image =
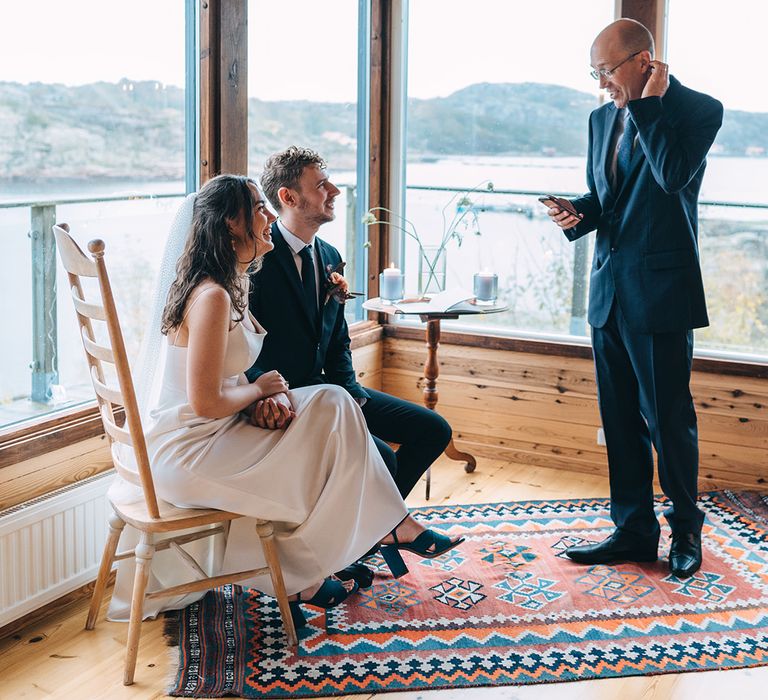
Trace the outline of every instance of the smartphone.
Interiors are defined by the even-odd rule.
[[[582,220],[583,215],[577,211],[569,200],[552,195],[543,195],[537,200],[550,207],[557,207]]]

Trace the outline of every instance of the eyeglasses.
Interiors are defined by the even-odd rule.
[[[610,79],[618,68],[642,52],[643,51],[637,51],[623,60],[611,69],[595,69],[590,72],[591,77],[597,80],[601,78]]]

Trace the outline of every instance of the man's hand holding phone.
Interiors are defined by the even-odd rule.
[[[583,219],[583,215],[577,211],[573,205],[569,200],[551,195],[543,195],[537,199],[548,207],[548,214],[555,224],[564,229],[569,229],[574,227]]]

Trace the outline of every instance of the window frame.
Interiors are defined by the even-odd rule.
[[[443,328],[441,336],[469,346],[479,345],[469,340],[475,337],[488,339],[490,347],[503,347],[525,352],[538,353],[545,347],[544,354],[551,354],[551,348],[558,348],[563,356],[591,356],[589,334],[568,340],[554,333],[533,333],[520,328],[477,330],[452,324]],[[694,348],[694,370],[759,378],[768,376],[768,361],[761,356],[754,360],[752,353],[704,348]],[[657,56],[664,57],[666,52],[668,0],[614,0],[614,17],[635,19],[648,27],[654,37]],[[380,200],[370,206],[384,206],[397,214],[405,211],[404,175],[405,153],[403,134],[398,135],[389,133],[386,138],[390,148],[382,180],[399,185],[382,192]],[[392,47],[397,43],[393,37],[388,46],[391,57],[388,65],[390,89],[388,102],[382,102],[382,109],[386,108],[391,125],[405,124],[404,112],[407,99],[404,72],[397,64],[398,57]],[[382,314],[370,314],[370,318],[378,317],[380,322],[387,326],[386,337],[415,338],[421,322],[413,318],[397,318]],[[398,28],[400,42],[406,47],[408,40],[408,0],[392,0],[391,22]],[[391,261],[402,261],[406,243],[388,227],[376,226],[384,229],[381,234],[385,250],[391,251]],[[378,276],[369,273],[369,297],[378,296]],[[375,272],[389,265],[379,252],[379,268],[369,268]],[[406,49],[401,49],[399,60],[406,61]],[[583,237],[575,245],[587,246],[587,238]],[[580,354],[579,347],[589,349],[587,355]]]

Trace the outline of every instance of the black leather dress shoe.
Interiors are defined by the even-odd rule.
[[[648,562],[653,562],[657,560],[658,539],[649,539],[645,540],[632,538],[615,530],[610,536],[601,542],[589,545],[573,546],[566,549],[565,554],[573,561],[583,564],[606,564],[619,561]]]
[[[673,534],[669,557],[669,567],[672,574],[679,578],[687,578],[691,576],[701,567],[702,561],[701,533],[681,533],[679,534]]]

